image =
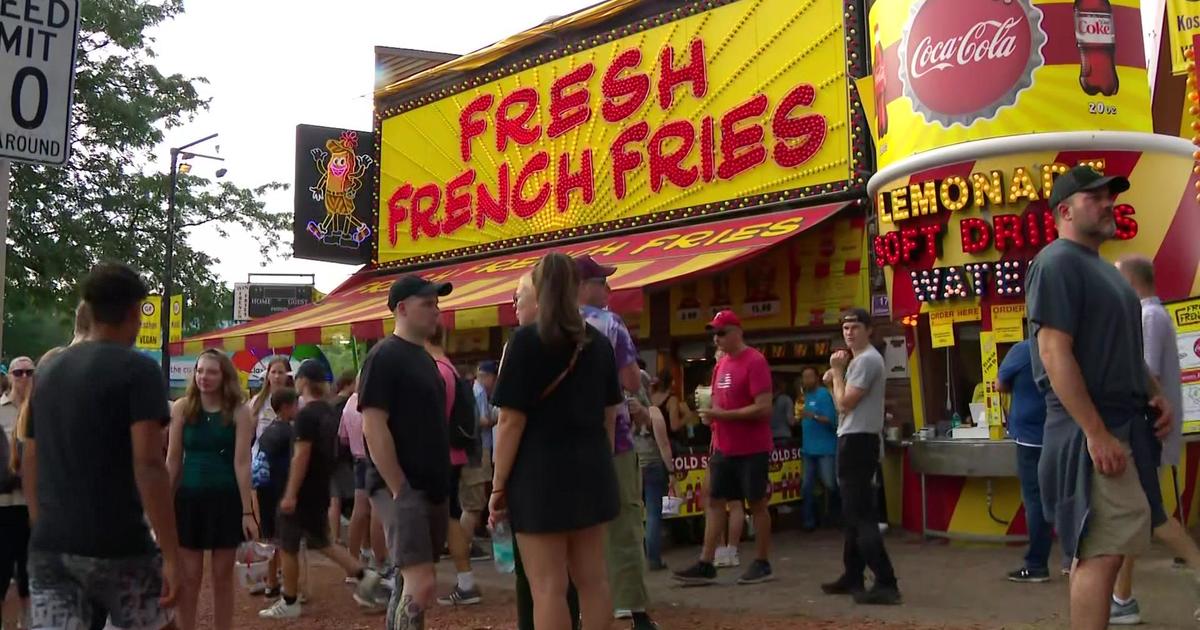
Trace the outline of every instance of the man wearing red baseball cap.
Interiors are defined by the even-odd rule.
[[[749,502],[756,534],[756,559],[738,580],[738,584],[756,584],[774,579],[769,560],[771,525],[768,509],[770,490],[768,471],[773,442],[770,426],[773,386],[769,364],[761,353],[745,344],[741,321],[732,310],[723,310],[706,326],[722,356],[718,361],[712,378],[712,408],[698,410],[701,416],[714,422],[714,449],[708,461],[708,483],[710,498],[707,506],[704,544],[700,560],[690,568],[676,573],[674,579],[687,585],[707,585],[715,582],[716,572],[713,562],[718,541],[723,538],[727,502]]]

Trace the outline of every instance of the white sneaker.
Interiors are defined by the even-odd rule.
[[[301,605],[298,599],[294,604],[288,605],[285,600],[281,597],[270,607],[259,612],[259,617],[266,619],[292,619],[301,617]]]
[[[357,581],[357,585],[353,597],[360,606],[370,609],[378,608],[387,606],[388,594],[384,592],[384,588],[381,583],[381,576],[373,570],[365,570],[363,578]]]
[[[627,609],[617,609],[614,613],[614,619],[632,619],[632,611]]]
[[[887,533],[889,530],[889,525],[890,524],[882,522],[878,524],[878,528],[881,534],[882,533]]]

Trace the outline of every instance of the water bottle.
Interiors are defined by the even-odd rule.
[[[511,528],[507,521],[500,521],[492,530],[493,557],[496,570],[500,573],[513,573],[515,569],[514,544]]]

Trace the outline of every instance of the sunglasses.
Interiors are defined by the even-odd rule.
[[[16,369],[10,371],[10,374],[15,377],[20,377],[20,378],[33,376],[35,371],[34,369]]]
[[[713,331],[713,334],[718,337],[725,337],[728,332],[728,328],[721,328]]]

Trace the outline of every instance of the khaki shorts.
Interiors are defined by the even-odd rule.
[[[1151,543],[1151,523],[1150,506],[1131,457],[1123,473],[1117,476],[1106,476],[1094,471],[1091,482],[1090,508],[1083,537],[1080,541],[1078,555],[1082,559],[1110,555],[1141,555],[1149,550]],[[1127,455],[1131,452],[1126,445]]]
[[[492,468],[491,455],[485,448],[482,458],[481,467],[464,466],[460,477],[458,493],[461,509],[466,512],[481,513],[486,507],[487,496],[486,486],[492,479]]]

